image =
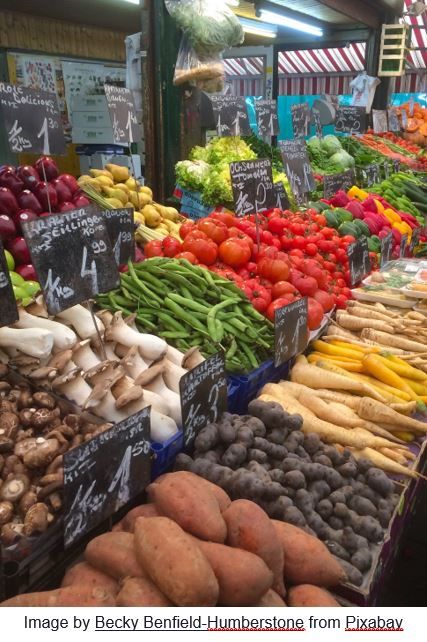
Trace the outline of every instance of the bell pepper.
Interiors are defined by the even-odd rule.
[[[405,234],[411,235],[412,234],[412,230],[408,224],[407,223],[400,221],[402,222],[397,222],[393,223],[393,228],[399,230],[402,235]]]
[[[381,214],[383,213],[385,208],[384,206],[379,199],[374,199],[375,205],[376,203],[377,211],[377,212]]]
[[[390,208],[386,208],[388,209],[384,209],[383,213],[382,213],[387,219],[390,223],[396,223],[401,221],[401,219],[400,215]]]
[[[356,186],[352,186],[348,192],[347,191],[347,196],[350,198],[356,198],[361,201],[365,200],[366,199],[370,197],[369,193],[361,189]]]

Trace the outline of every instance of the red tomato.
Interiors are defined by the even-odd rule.
[[[268,230],[272,233],[281,236],[288,225],[286,219],[279,217],[275,216],[275,217],[270,218],[268,224]]]
[[[146,258],[159,257],[164,256],[162,245],[162,241],[158,240],[152,240],[147,243],[144,248],[144,254]]]
[[[317,246],[313,243],[308,243],[306,246],[305,250],[307,255],[311,256],[315,256],[317,253]]]
[[[304,254],[301,249],[295,248],[289,252],[289,256],[304,258]]]
[[[260,231],[260,235],[262,242],[267,244],[268,245],[272,245],[273,239],[274,239],[273,235],[270,231],[266,230],[262,231]]]
[[[263,277],[274,283],[278,281],[284,281],[288,279],[289,273],[289,266],[287,262],[281,259],[272,259],[265,257],[258,261],[258,274]]]
[[[336,268],[335,264],[329,261],[324,261],[323,267],[331,273],[335,272],[335,268]]]
[[[344,279],[340,277],[336,281],[337,286],[341,288],[345,288],[346,287],[346,283]]]
[[[337,270],[335,270],[332,275],[335,280],[336,281],[342,278],[343,277],[343,273],[341,271]]]
[[[171,258],[175,256],[176,254],[180,253],[182,246],[181,242],[176,239],[169,236],[164,238],[161,244],[164,256]]]
[[[347,299],[351,299],[352,298],[352,294],[351,289],[347,287],[343,287],[342,290],[341,294],[345,296]]]
[[[195,225],[194,221],[190,220],[189,220],[185,222],[180,226],[179,233],[182,239],[185,239],[189,232],[190,232],[195,229]]]
[[[287,305],[294,300],[294,297],[290,294],[281,297],[273,301],[268,307],[266,311],[266,315],[268,319],[274,323],[275,319],[275,311]]]
[[[228,236],[228,230],[227,226],[223,222],[213,219],[206,218],[200,220],[197,224],[197,228],[206,234],[208,238],[212,239],[218,245],[224,241]]]
[[[294,283],[296,288],[302,296],[308,296],[312,297],[318,289],[318,284],[315,278],[310,276],[303,275],[302,277],[296,279]]]
[[[189,251],[193,253],[196,257],[199,262],[204,264],[208,266],[213,264],[216,260],[218,255],[218,248],[216,244],[212,240],[208,239],[207,240],[202,238],[203,239],[192,239],[190,245],[190,246],[185,247],[187,240],[187,238],[184,242],[183,246],[185,251]]]
[[[245,241],[248,246],[252,250],[254,246],[254,241],[249,235],[244,232],[243,232],[236,227],[230,227],[228,230],[229,238],[237,238],[237,239]]]
[[[325,216],[321,214],[318,214],[315,218],[315,219],[317,223],[321,228],[325,226],[326,226],[327,222]]]
[[[212,212],[214,213],[210,214],[209,218],[223,222],[227,227],[231,227],[236,224],[236,217],[231,214],[232,213],[224,212]]]
[[[176,255],[175,256],[176,259],[184,259],[188,261],[193,264],[197,264],[197,259],[195,255],[193,253],[184,251]]]
[[[307,301],[308,307],[308,327],[310,331],[315,330],[319,328],[321,324],[323,318],[324,312],[322,305],[315,299],[309,296]]]
[[[293,246],[293,239],[283,235],[280,239],[282,249],[287,251],[291,250]]]
[[[326,258],[327,258],[327,260],[333,263],[337,263],[337,259],[335,255],[331,250],[330,252]]]
[[[272,292],[272,296],[273,300],[281,297],[287,294],[297,295],[298,293],[295,287],[290,283],[286,281],[278,281],[273,285]]]
[[[339,294],[336,298],[336,304],[337,308],[341,309],[345,309],[347,304],[347,300],[346,296],[343,295],[345,294]]]
[[[319,303],[320,303],[322,307],[324,312],[326,313],[332,310],[334,306],[334,297],[330,294],[323,290],[318,290],[314,295],[314,299]]]
[[[276,246],[275,247],[280,250],[281,248],[281,244],[280,239],[276,238],[273,238],[272,241],[272,246]]]
[[[335,255],[338,262],[338,263],[342,264],[346,262],[347,258],[347,254],[345,249],[341,247],[337,249],[336,248]]]
[[[341,238],[341,244],[348,244],[352,243],[356,241],[355,237],[351,235],[346,235],[342,237]]]
[[[329,239],[333,237],[336,233],[336,230],[332,228],[327,227],[323,227],[320,231],[320,232],[325,239]]]
[[[295,222],[291,224],[289,228],[292,233],[296,236],[301,236],[305,233],[305,228],[303,224]]]
[[[240,267],[249,261],[251,254],[251,249],[246,241],[238,238],[230,238],[222,242],[219,248],[219,256],[223,262],[232,267]]]
[[[306,248],[306,239],[302,236],[298,236],[293,239],[293,248],[303,250]]]

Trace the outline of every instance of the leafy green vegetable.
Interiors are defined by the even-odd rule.
[[[257,158],[269,158],[271,161],[273,169],[283,173],[283,164],[280,150],[276,147],[270,145],[258,137],[254,133],[250,136],[246,136],[242,138],[247,145],[253,150]]]
[[[322,151],[326,153],[327,156],[331,156],[342,149],[341,143],[337,137],[333,135],[327,135],[322,139],[320,143]]]
[[[355,163],[354,158],[344,150],[342,149],[334,154],[330,157],[329,161],[339,167],[341,171],[354,167]]]

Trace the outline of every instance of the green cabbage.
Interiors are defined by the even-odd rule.
[[[332,155],[329,160],[331,164],[332,163],[343,170],[349,169],[355,166],[355,162],[353,157],[344,150],[341,150]]]
[[[321,148],[323,152],[327,154],[327,156],[331,156],[337,152],[343,149],[342,148],[341,144],[337,137],[333,135],[326,135],[321,141]]]
[[[321,145],[321,141],[318,137],[314,136],[307,141],[307,145],[310,151],[316,154],[317,153],[321,153],[321,149],[322,149]]]

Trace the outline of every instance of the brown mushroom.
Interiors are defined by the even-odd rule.
[[[24,463],[29,469],[42,468],[46,466],[57,456],[60,449],[60,445],[57,439],[50,439],[38,438],[35,446],[26,452],[23,458]]]
[[[2,392],[6,393],[10,391],[11,387],[11,385],[6,381],[0,381],[0,392]]]
[[[12,451],[14,447],[14,443],[12,439],[4,435],[0,435],[0,454],[3,453],[8,453]]]
[[[76,433],[80,427],[81,423],[81,419],[79,415],[70,413],[64,417],[63,421],[65,424],[73,429],[74,433]]]
[[[62,500],[61,495],[57,492],[53,492],[47,497],[45,501],[49,508],[54,512],[58,512],[62,507]]]
[[[52,474],[56,472],[59,468],[62,468],[63,464],[63,458],[62,454],[55,457],[55,458],[48,466],[45,471],[46,474]]]
[[[23,427],[27,427],[32,425],[32,417],[36,410],[35,408],[26,408],[19,411],[19,418],[20,422]]]
[[[21,410],[28,408],[30,408],[33,402],[33,400],[31,392],[28,388],[22,390],[18,399],[17,404],[18,409]]]
[[[56,378],[57,374],[57,369],[47,366],[43,366],[32,371],[27,375],[32,381],[37,382],[44,382],[48,383],[52,381]]]
[[[9,522],[1,528],[0,536],[0,540],[4,547],[8,547],[15,544],[22,538],[24,525],[21,523],[17,523]]]
[[[56,400],[52,395],[47,392],[37,392],[33,394],[34,404],[41,408],[46,408],[52,411],[56,406]]]
[[[14,454],[19,458],[23,459],[26,453],[37,445],[37,439],[39,438],[34,437],[30,437],[16,442],[14,449]]]
[[[26,514],[24,520],[24,535],[29,536],[42,533],[46,531],[49,525],[50,520],[48,507],[43,503],[39,502],[30,507],[30,508]]]
[[[18,474],[26,474],[27,470],[20,458],[14,454],[8,456],[5,460],[3,468],[1,474],[3,480],[7,480],[11,475]]]
[[[0,473],[2,472],[5,461],[4,456],[0,454]]]
[[[82,444],[83,442],[83,436],[79,434],[75,435],[70,445],[70,450],[73,448],[78,446]]]
[[[44,427],[54,420],[56,418],[60,416],[60,408],[55,408],[51,410],[47,408],[38,408],[32,415],[31,425],[35,428],[39,429]]]
[[[14,403],[6,399],[1,399],[0,402],[0,413],[9,412],[15,412],[16,408]]]
[[[47,365],[52,368],[54,368],[57,372],[61,372],[68,366],[72,359],[73,355],[73,349],[66,349],[59,352],[52,356]]]
[[[63,479],[63,475],[57,475],[56,480],[52,482],[48,485],[41,488],[38,492],[38,501],[43,501],[47,497],[58,490],[63,488],[64,483]]]
[[[19,423],[19,417],[15,413],[11,412],[4,412],[0,414],[0,436],[4,436],[14,440],[18,431]]]
[[[37,496],[36,492],[32,490],[28,490],[22,497],[19,501],[18,507],[20,514],[25,515],[32,506],[37,503]]]
[[[75,433],[74,433],[73,429],[66,425],[61,423],[52,430],[45,434],[45,438],[50,438],[54,437],[58,439],[61,443],[64,443],[63,439],[65,439],[65,443],[67,443],[67,440],[72,439]],[[60,435],[60,437],[57,436]]]
[[[9,370],[7,365],[2,363],[0,363],[0,379],[5,379],[3,378],[7,377]]]
[[[5,501],[16,502],[20,500],[21,498],[30,487],[30,481],[27,475],[21,474],[15,474],[5,481],[2,486],[0,490],[0,499]]]
[[[14,508],[13,504],[9,501],[1,501],[0,504],[0,526],[2,526],[7,523],[11,521],[13,515],[14,509]]]

